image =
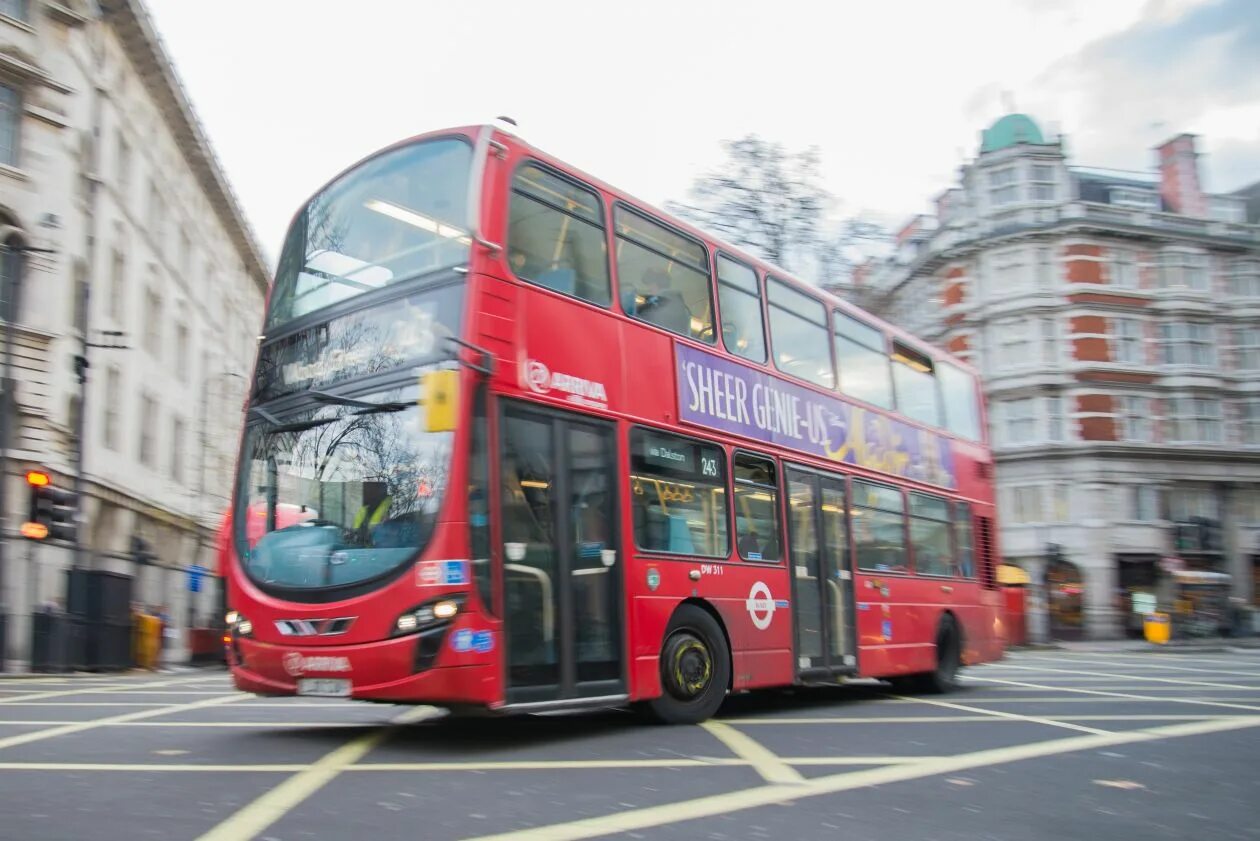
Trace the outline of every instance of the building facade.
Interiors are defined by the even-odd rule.
[[[270,273],[140,0],[1,0],[0,5],[0,306],[6,348],[0,472],[4,487],[0,518],[0,611],[8,614],[7,654],[26,658],[30,643],[27,621],[33,607],[65,596],[65,569],[77,561],[68,549],[18,539],[27,500],[24,471],[46,467],[57,484],[70,488],[82,462],[81,564],[133,575],[135,600],[164,607],[180,629],[217,610],[217,586],[202,587],[194,597],[187,583],[193,565],[213,568],[213,534],[227,505],[243,400]],[[135,563],[136,538],[149,548],[152,563]],[[81,385],[74,357],[86,357],[86,385]]]
[[[1002,555],[1028,572],[1035,585],[1030,620],[1033,638],[1104,638],[1137,633],[1160,577],[1179,567],[1229,574],[1234,597],[1260,604],[1260,222],[1248,214],[1247,193],[1211,196],[1202,189],[1194,136],[1180,135],[1157,148],[1155,166],[1149,171],[1117,172],[1076,165],[1062,138],[1047,138],[1029,117],[1017,114],[1004,117],[983,133],[979,155],[961,169],[959,183],[936,198],[934,214],[914,218],[898,236],[897,255],[860,273],[855,297],[882,316],[968,360],[981,371],[988,402],[990,437],[996,453]]]

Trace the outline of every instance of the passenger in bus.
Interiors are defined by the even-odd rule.
[[[680,292],[672,287],[668,275],[660,269],[648,269],[643,274],[636,294],[644,300],[631,311],[637,316],[674,332],[689,335],[692,315]]]
[[[740,555],[745,558],[753,560],[759,560],[763,558],[760,536],[755,526],[739,537],[737,546]]]

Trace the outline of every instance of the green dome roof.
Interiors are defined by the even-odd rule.
[[[988,129],[982,132],[982,141],[981,152],[991,152],[1021,144],[1041,144],[1045,142],[1039,129],[1033,120],[1025,114],[1014,113],[1001,117]]]

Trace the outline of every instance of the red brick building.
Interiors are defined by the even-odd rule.
[[[1072,164],[1062,138],[1046,138],[1030,118],[1017,114],[1004,117],[983,133],[978,157],[960,170],[960,183],[937,197],[934,217],[915,217],[899,235],[897,255],[869,271],[859,292],[864,306],[975,363],[984,375],[990,410],[990,433],[997,455],[1003,554],[1047,585],[1032,622],[1035,637],[1111,637],[1138,628],[1138,613],[1160,575],[1160,557],[1180,556],[1189,566],[1230,573],[1235,595],[1260,604],[1257,572],[1260,562],[1260,218],[1248,218],[1247,194],[1209,195],[1202,188],[1194,136],[1181,134],[1156,149],[1154,171],[1112,172]]]

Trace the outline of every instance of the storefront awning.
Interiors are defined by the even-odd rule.
[[[1017,585],[1026,585],[1031,583],[1031,579],[1026,571],[1020,567],[1013,565],[1004,564],[997,567],[997,580],[1000,585],[1008,586]]]

